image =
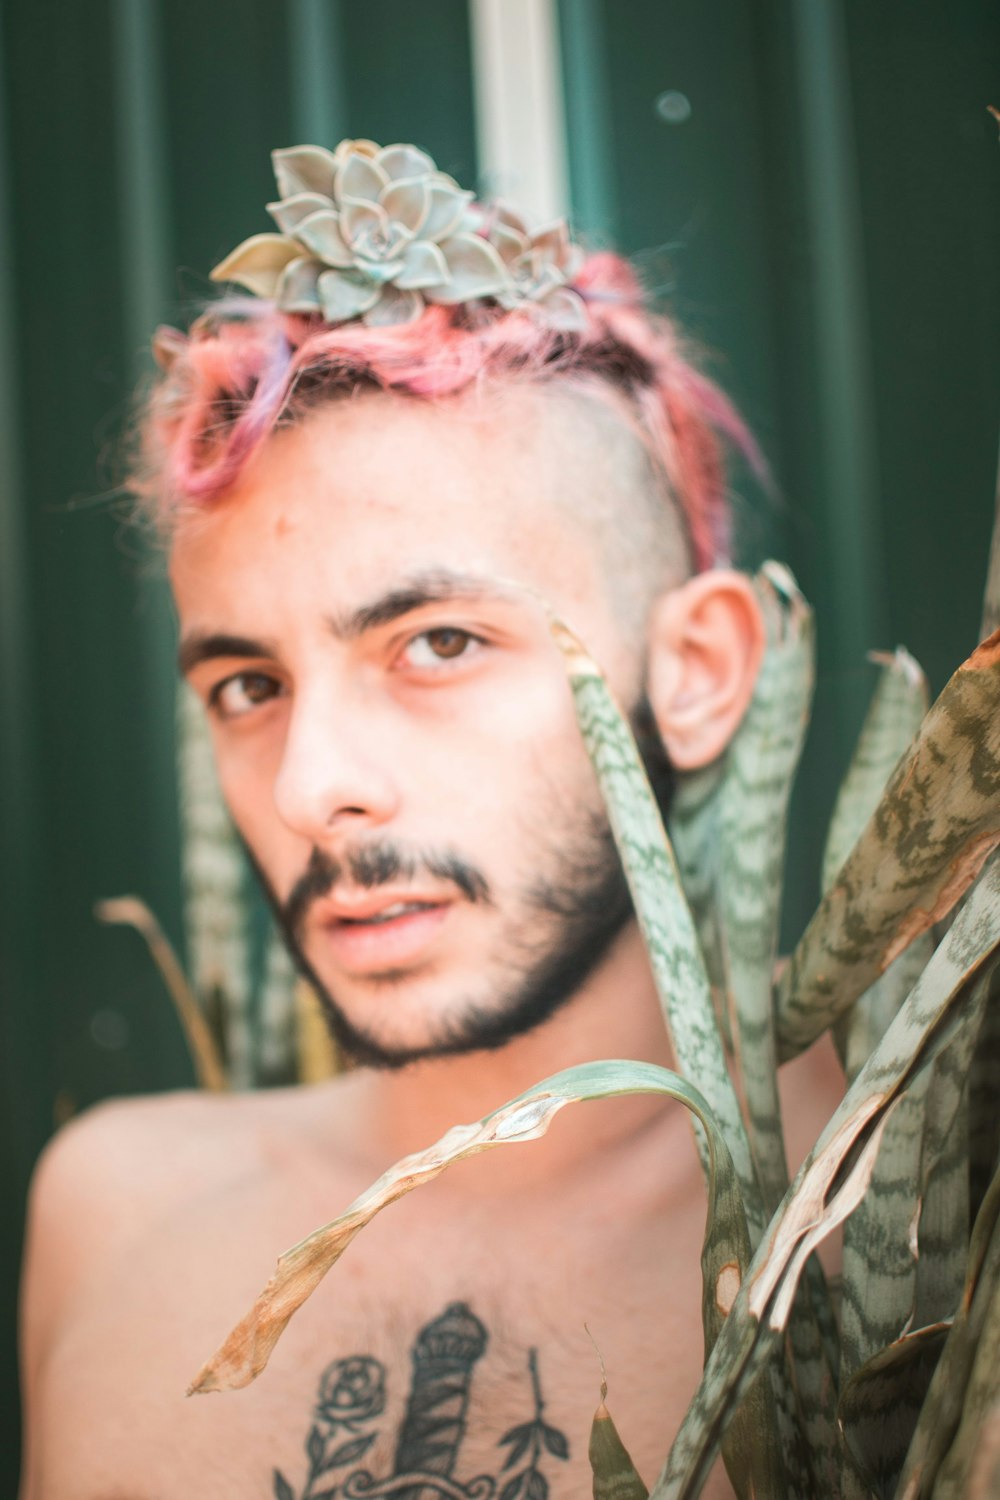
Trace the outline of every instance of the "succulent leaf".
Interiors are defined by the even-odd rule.
[[[381,192],[388,184],[389,178],[376,161],[353,151],[345,156],[338,165],[333,196],[338,204],[343,204],[348,200],[368,200],[377,201]]]
[[[329,322],[342,322],[367,313],[378,301],[381,294],[381,287],[366,279],[333,269],[323,271],[318,280],[318,289],[324,316]]]
[[[417,291],[400,289],[397,284],[386,286],[377,302],[363,315],[363,321],[369,326],[393,326],[414,321],[422,312],[424,305],[423,299]]]
[[[382,193],[380,199],[381,206],[390,219],[395,220],[413,235],[419,235],[426,220],[430,205],[430,188],[425,179],[405,179],[391,183]]]
[[[426,239],[439,242],[457,231],[465,215],[466,209],[472,198],[472,194],[440,181],[430,183],[430,202],[426,219],[421,232]]]
[[[436,172],[435,163],[429,155],[413,145],[403,143],[386,146],[379,151],[376,158],[378,166],[390,181],[428,176]]]
[[[244,241],[210,272],[213,281],[232,281],[263,297],[273,296],[280,274],[288,263],[297,257],[300,252],[293,242],[278,235],[263,232]]]
[[[444,284],[448,277],[448,265],[440,248],[427,240],[417,240],[407,246],[402,256],[403,268],[395,279],[395,286],[402,290],[418,290]]]
[[[285,200],[306,192],[316,194],[328,200],[333,198],[337,166],[336,155],[323,147],[307,146],[279,149],[272,152],[271,158],[280,197]]]
[[[295,235],[296,239],[322,263],[333,268],[346,269],[354,264],[354,252],[345,239],[341,227],[339,214],[331,209],[324,209],[309,215],[298,224]]]
[[[302,257],[290,262],[281,273],[275,292],[275,300],[283,312],[309,314],[321,311],[321,301],[318,286],[318,280],[323,268],[317,261],[306,257]]]
[[[428,291],[428,300],[449,305],[494,295],[503,289],[507,282],[507,273],[497,253],[492,246],[477,236],[462,232],[454,235],[442,242],[441,249],[448,265],[449,279],[445,286]]]
[[[278,225],[285,236],[294,237],[296,229],[307,218],[317,213],[332,210],[332,202],[318,193],[303,192],[277,202],[267,204],[267,211]]]

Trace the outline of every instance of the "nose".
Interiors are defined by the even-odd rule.
[[[299,696],[293,706],[274,792],[276,811],[289,828],[320,846],[334,830],[384,825],[397,814],[399,799],[388,735],[371,714],[326,690]]]

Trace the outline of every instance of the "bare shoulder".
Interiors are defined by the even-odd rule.
[[[30,1200],[31,1228],[57,1228],[60,1216],[68,1213],[75,1218],[74,1234],[100,1233],[96,1219],[110,1215],[115,1228],[124,1228],[130,1218],[143,1218],[145,1208],[156,1203],[168,1212],[174,1197],[192,1190],[191,1169],[195,1167],[195,1180],[200,1181],[226,1160],[219,1132],[225,1132],[231,1150],[235,1100],[186,1092],[103,1102],[62,1127],[43,1152],[35,1171]]]
[[[212,1095],[190,1091],[108,1101],[93,1107],[63,1127],[41,1153],[30,1190],[22,1299],[22,1328],[26,1367],[42,1356],[53,1332],[63,1325],[72,1303],[84,1290],[95,1267],[107,1265],[109,1254],[126,1255],[165,1222],[189,1213],[199,1202],[269,1171],[269,1157],[281,1148],[282,1137],[293,1134],[300,1109],[293,1090],[281,1090],[272,1095]]]

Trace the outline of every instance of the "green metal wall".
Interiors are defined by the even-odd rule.
[[[0,1051],[3,1066],[0,1375],[0,1487],[12,1491],[16,1466],[12,1303],[26,1176],[57,1115],[113,1093],[174,1087],[191,1081],[181,1040],[137,938],[95,925],[91,905],[101,895],[140,892],[179,939],[178,837],[173,784],[171,626],[161,583],[121,524],[112,456],[150,328],[206,294],[208,268],[241,237],[262,227],[272,145],[353,135],[418,140],[464,182],[476,178],[472,81],[466,0],[3,0],[0,13]],[[1000,396],[1000,153],[985,105],[1000,102],[1000,10],[979,0],[560,0],[572,185],[577,218],[590,233],[634,252],[695,334],[719,353],[714,369],[744,406],[773,460],[781,494],[747,519],[747,557],[774,552],[791,561],[819,612],[820,670],[816,726],[795,814],[800,827],[790,931],[808,911],[820,830],[869,685],[864,650],[906,642],[939,683],[974,640],[991,514]]]

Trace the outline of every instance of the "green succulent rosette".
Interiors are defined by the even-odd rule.
[[[333,151],[314,146],[293,147],[271,153],[280,198],[266,207],[282,232],[257,234],[244,241],[211,272],[212,280],[235,282],[257,295],[272,299],[284,313],[317,314],[332,325],[359,319],[371,326],[405,324],[419,317],[428,302],[454,306],[491,298],[506,310],[526,308],[562,328],[582,328],[586,315],[581,297],[567,285],[583,258],[561,221],[533,232],[521,214],[503,205],[484,209],[421,149],[405,143],[382,147],[368,140],[345,140]]]

